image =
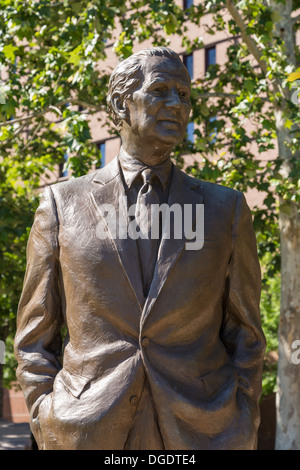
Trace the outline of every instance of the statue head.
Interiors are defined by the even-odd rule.
[[[188,121],[191,107],[190,100],[190,88],[191,82],[189,74],[178,54],[168,48],[155,47],[137,52],[117,65],[110,78],[107,102],[114,122],[121,135],[123,145],[132,153],[131,147],[140,148],[139,153],[150,146],[157,149],[158,153],[165,155],[179,142],[183,139]]]

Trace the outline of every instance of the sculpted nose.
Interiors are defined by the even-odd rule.
[[[180,108],[181,102],[180,103],[180,98],[176,89],[171,89],[167,96],[167,98],[165,104],[166,107],[179,108]]]

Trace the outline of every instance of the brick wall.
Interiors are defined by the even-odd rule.
[[[3,418],[8,421],[17,423],[24,422],[29,422],[29,415],[25,401],[24,396],[21,390],[20,390],[15,387],[11,387],[13,388],[9,390],[5,388],[3,390]]]

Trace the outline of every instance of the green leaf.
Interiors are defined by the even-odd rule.
[[[293,125],[293,121],[292,121],[288,119],[287,119],[284,124],[284,127],[288,129],[291,129]]]
[[[15,60],[15,51],[19,50],[18,49],[18,47],[11,45],[13,44],[8,44],[3,47],[3,52],[5,56],[10,62],[14,62]]]
[[[76,67],[78,66],[81,60],[82,56],[82,51],[83,47],[81,44],[78,46],[69,53],[68,63],[70,63],[74,65]]]

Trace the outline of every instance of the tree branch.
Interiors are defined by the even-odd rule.
[[[228,10],[232,17],[236,22],[241,31],[242,38],[248,47],[249,52],[254,56],[264,74],[267,74],[268,71],[267,66],[268,66],[266,61],[262,59],[262,55],[253,38],[247,33],[245,24],[233,0],[226,0],[226,5]],[[274,88],[275,93],[279,93],[282,97],[286,98],[286,97],[279,80],[275,79],[272,84]]]
[[[85,108],[92,108],[99,112],[103,112],[105,109],[94,104],[90,103],[74,98],[75,99],[70,99],[69,102],[79,105]]]
[[[50,3],[46,6],[48,7],[52,7],[63,6],[61,5],[65,6],[65,2],[63,1],[60,1],[56,2]],[[74,3],[78,0],[69,0],[69,4]]]
[[[34,139],[35,136],[40,128],[42,124],[40,121],[37,126],[33,132],[31,133],[30,137],[25,145],[20,152],[22,154],[23,152],[30,144]]]
[[[223,98],[228,98],[235,99],[238,95],[232,93],[218,92],[220,93],[214,92],[207,92],[203,93],[199,93],[197,96],[199,98],[208,98],[212,97]]]
[[[2,141],[1,140],[1,145],[6,142],[13,139],[26,128],[26,123],[22,125],[17,128],[11,136]]]
[[[267,66],[266,62],[262,58],[261,53],[252,37],[247,33],[245,24],[240,14],[232,0],[226,0],[226,5],[229,12],[239,28],[240,28],[242,37],[248,47],[249,51],[254,57],[265,74],[267,73]]]
[[[0,121],[0,126],[9,126],[19,122],[30,121],[34,119],[37,119],[43,116],[47,113],[49,112],[53,112],[53,109],[58,108],[64,106],[69,103],[75,104],[76,105],[80,105],[87,108],[91,108],[94,109],[99,112],[104,111],[104,109],[94,104],[85,102],[77,99],[75,98],[70,98],[53,105],[51,105],[45,108],[44,110],[37,113],[33,113],[22,117],[7,121],[1,122]]]
[[[197,94],[197,98],[210,98],[214,97],[219,98],[226,98],[235,99],[239,96],[238,94],[222,92],[206,92],[202,93]],[[266,102],[270,102],[271,101],[267,98],[259,96],[259,99]]]
[[[33,120],[31,119],[42,117],[45,113],[49,111],[49,109],[47,108],[42,112],[36,113],[18,118],[12,120],[0,122],[0,126],[5,127],[3,126],[8,126],[12,125],[16,123]]]

